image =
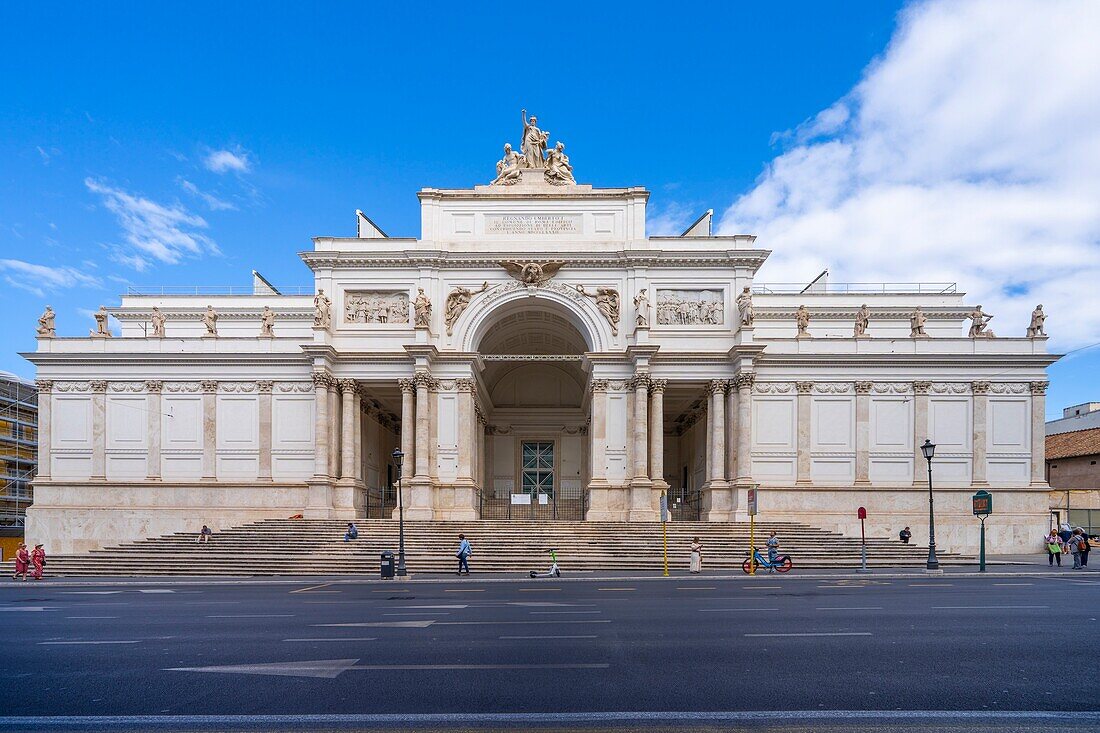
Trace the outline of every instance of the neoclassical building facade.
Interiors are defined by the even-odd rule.
[[[402,486],[406,518],[476,520],[482,517],[635,522],[657,520],[661,493],[667,492],[675,520],[745,521],[747,489],[760,485],[760,519],[796,521],[858,535],[857,507],[869,510],[868,532],[885,537],[910,524],[919,537],[927,522],[927,467],[919,445],[933,439],[939,546],[973,552],[977,529],[968,501],[978,487],[994,492],[996,513],[987,524],[993,551],[1031,550],[1046,527],[1048,509],[1043,457],[1045,369],[1052,362],[1041,327],[1026,337],[992,337],[985,316],[949,285],[785,287],[758,283],[755,274],[769,255],[751,235],[712,236],[709,212],[680,237],[646,236],[646,189],[579,186],[562,148],[538,149],[539,136],[525,128],[522,156],[507,150],[494,183],[466,189],[422,189],[420,238],[388,237],[359,211],[355,237],[318,237],[301,257],[315,275],[314,287],[301,294],[281,293],[257,276],[248,293],[177,294],[149,291],[126,294],[87,337],[58,337],[49,313],[40,321],[38,348],[25,356],[38,367],[40,467],[26,533],[58,552],[80,551],[146,536],[273,517],[362,517],[396,479],[389,455],[399,445],[405,455]],[[119,323],[120,335],[109,335],[108,316]]]

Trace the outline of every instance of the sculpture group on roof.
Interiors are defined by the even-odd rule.
[[[490,185],[512,185],[522,180],[522,169],[540,169],[544,171],[543,180],[552,185],[562,185],[575,184],[572,165],[564,151],[566,146],[560,140],[548,151],[549,132],[540,129],[537,125],[537,118],[532,114],[529,118],[524,108],[521,113],[523,128],[520,151],[516,152],[509,143],[505,143],[503,156],[496,166],[497,175]]]

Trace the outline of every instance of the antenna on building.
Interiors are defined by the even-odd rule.
[[[680,237],[708,237],[712,236],[712,229],[713,209],[709,209],[692,224],[688,228]]]
[[[256,270],[252,270],[253,282],[253,295],[282,295],[279,291]]]
[[[368,217],[360,210],[356,209],[357,221],[357,238],[388,238],[388,236]]]

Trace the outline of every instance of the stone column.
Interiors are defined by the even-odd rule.
[[[312,376],[315,387],[315,428],[314,432],[315,448],[315,463],[314,480],[326,480],[329,476],[329,390],[331,379],[327,373],[321,372],[314,372]]]
[[[157,481],[161,480],[161,449],[162,427],[162,411],[161,398],[163,382],[155,380],[145,382],[147,393],[147,434],[148,438],[147,461],[147,479]]]
[[[725,439],[726,422],[725,418],[726,380],[714,380],[709,383],[708,390],[710,397],[708,424],[712,434],[710,459],[708,463],[710,483],[714,485],[726,484],[725,464],[726,460]]]
[[[812,399],[813,382],[796,382],[797,393],[796,404],[797,413],[796,418],[797,429],[796,436],[796,485],[807,486],[812,483],[811,474],[811,433]]]
[[[416,386],[413,379],[399,379],[398,383],[402,396],[402,405],[400,435],[400,448],[404,456],[401,468],[401,501],[404,506],[408,507],[410,499],[409,481],[414,473],[415,448],[415,409],[414,405]],[[394,507],[392,518],[397,518],[399,513],[398,508]]]
[[[415,417],[415,464],[414,477],[425,482],[429,481],[429,443],[430,437],[429,392],[432,380],[429,374],[419,371],[414,377],[416,392]]]
[[[259,433],[258,480],[264,482],[272,482],[272,400],[273,380],[258,380],[256,384],[259,397]]]
[[[632,483],[648,481],[647,431],[648,427],[648,389],[649,379],[647,374],[637,374],[633,380],[633,387],[635,392],[634,405],[633,436],[633,458],[634,470]]]
[[[35,480],[50,479],[52,457],[52,426],[51,422],[52,406],[52,390],[53,382],[49,380],[36,380],[35,384],[38,392],[37,459],[37,468]]]
[[[610,383],[605,379],[592,379],[590,384],[591,392],[591,422],[589,434],[590,479],[588,483],[589,505],[586,519],[593,521],[622,521],[623,517],[620,506],[611,507],[610,484],[607,478],[606,443],[607,413],[608,404],[607,393]]]
[[[341,379],[338,384],[342,400],[341,419],[341,483],[354,482],[355,470],[355,452],[354,448],[355,436],[355,423],[359,415],[359,410],[356,404],[357,398],[357,385],[354,379]]]
[[[856,427],[855,432],[855,484],[860,485],[869,485],[870,417],[870,394],[874,384],[869,381],[855,382],[856,399],[855,408]]]
[[[334,478],[340,477],[341,459],[341,400],[338,380],[331,379],[330,384],[328,409],[329,413],[328,431],[329,451],[328,475]]]
[[[987,478],[987,448],[988,394],[990,383],[983,381],[972,382],[973,406],[972,484],[979,487],[988,485]]]
[[[1030,392],[1032,396],[1031,403],[1031,486],[1047,486],[1045,470],[1045,393],[1049,383],[1045,381],[1036,381],[1029,384]]]
[[[667,380],[661,379],[651,379],[649,385],[650,403],[649,412],[650,478],[656,490],[662,491],[667,490],[668,485],[663,476],[664,454],[663,435],[664,431],[663,418],[663,394],[667,384]]]
[[[217,470],[216,461],[216,430],[217,426],[216,415],[218,382],[214,380],[203,380],[201,384],[203,395],[203,442],[202,479],[210,481],[216,479]]]
[[[356,405],[355,432],[353,445],[354,449],[354,461],[355,467],[354,478],[357,483],[361,484],[365,483],[364,459],[363,461],[364,451],[365,421],[376,418],[381,422],[382,414],[376,414],[366,403],[366,394],[361,390],[357,390],[355,401]]]
[[[105,396],[107,388],[107,382],[102,380],[92,380],[90,384],[92,395],[92,437],[91,480],[96,481],[105,481],[106,453],[106,433]]]
[[[748,485],[753,483],[751,467],[751,414],[752,401],[751,394],[755,377],[754,373],[741,373],[733,380],[738,392],[737,450],[738,456],[737,464],[738,470],[736,479],[737,485]]]
[[[915,381],[913,385],[914,395],[914,471],[913,482],[915,486],[927,486],[927,463],[921,450],[921,446],[925,439],[929,438],[928,431],[929,390],[931,385],[930,381]]]
[[[476,426],[474,403],[474,381],[469,379],[456,379],[455,388],[457,392],[457,413],[459,429],[458,435],[457,476],[457,481],[464,484],[472,485],[474,473],[473,465],[474,457],[474,433]]]
[[[738,393],[733,381],[727,381],[726,430],[727,457],[726,464],[726,475],[732,483],[738,474],[737,464],[738,460],[738,453],[737,449],[738,439],[737,427],[738,421]]]

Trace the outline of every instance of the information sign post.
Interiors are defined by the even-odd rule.
[[[666,492],[663,489],[660,498],[660,517],[662,525],[663,543],[663,565],[664,569],[663,574],[664,577],[669,577],[668,553],[667,544],[668,499]]]
[[[867,563],[866,540],[865,529],[865,522],[867,515],[866,507],[859,507],[858,510],[857,515],[861,523],[861,565],[860,572],[864,573],[868,572]]]
[[[988,491],[980,490],[972,497],[973,512],[975,516],[979,517],[981,523],[980,536],[979,572],[983,573],[986,572],[986,551],[985,528],[984,523],[987,517],[992,514],[993,506],[993,497]]]
[[[749,574],[754,576],[756,563],[755,562],[755,537],[754,533],[755,525],[755,516],[757,513],[757,505],[758,483],[747,490],[747,511],[750,517],[750,542],[749,565]]]

